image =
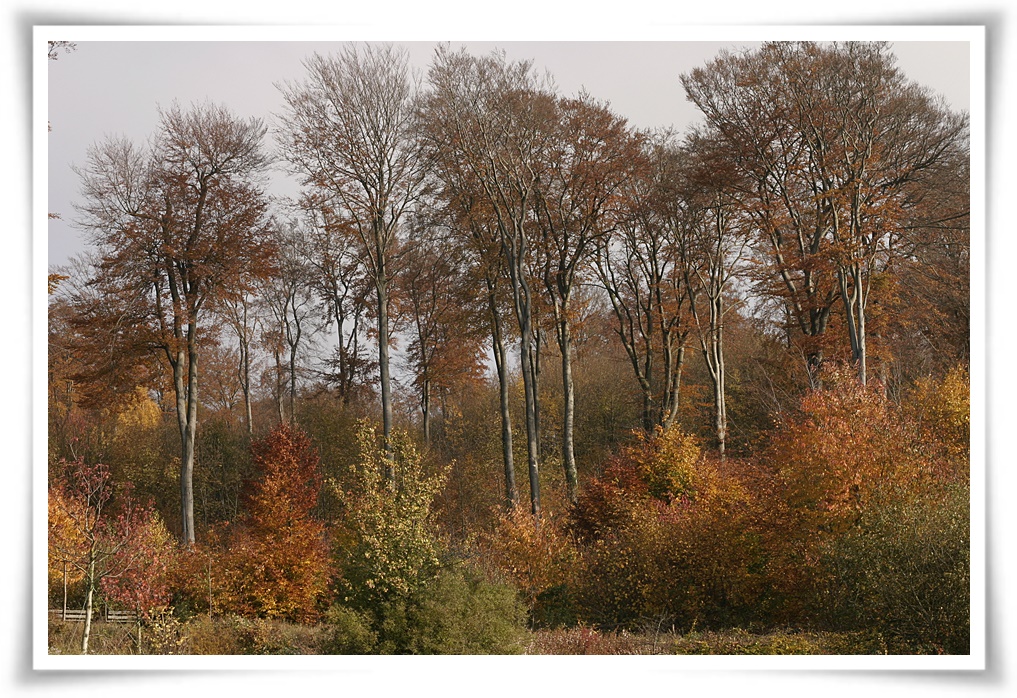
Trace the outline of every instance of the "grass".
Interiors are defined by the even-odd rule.
[[[738,629],[680,634],[672,632],[604,632],[580,628],[531,631],[525,654],[538,655],[815,655],[884,654],[887,648],[876,633],[842,633],[784,630],[756,633]],[[332,629],[328,625],[306,626],[282,621],[249,619],[237,617],[209,618],[202,615],[183,622],[172,618],[142,629],[142,654],[227,655],[319,655],[332,637]],[[90,639],[90,654],[126,655],[139,653],[136,626],[94,622]],[[49,650],[51,654],[80,654],[82,623],[49,622]]]

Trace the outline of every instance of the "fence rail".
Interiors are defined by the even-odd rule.
[[[68,622],[84,622],[87,614],[85,610],[81,609],[68,609],[65,611],[61,609],[50,609],[49,613],[51,618]]]
[[[84,622],[86,618],[86,611],[82,609],[68,609],[65,611],[61,609],[50,609],[49,612],[50,617],[55,620],[62,620],[66,622]],[[106,622],[115,623],[132,623],[137,621],[137,613],[132,610],[122,610],[106,609],[105,613],[101,616]]]

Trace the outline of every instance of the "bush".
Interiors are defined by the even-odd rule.
[[[251,483],[245,497],[246,513],[220,535],[213,531],[209,538],[221,548],[212,555],[219,558],[210,573],[220,577],[218,607],[242,615],[310,622],[316,620],[320,607],[327,599],[332,572],[325,526],[312,516],[321,486],[318,455],[303,432],[280,425],[262,440],[252,444],[251,450],[259,477]]]
[[[324,622],[328,628],[328,632],[321,647],[321,651],[326,654],[340,654],[353,655],[370,654],[376,651],[378,637],[371,627],[371,619],[369,615],[355,611],[347,607],[338,604],[333,606],[325,613]]]
[[[508,580],[518,588],[531,608],[535,607],[540,596],[554,588],[572,585],[579,554],[566,528],[566,521],[544,513],[537,522],[527,507],[521,505],[499,516],[494,530],[481,540],[482,555],[492,572]]]
[[[362,422],[358,434],[360,457],[342,484],[335,480],[328,481],[329,487],[342,506],[342,513],[334,533],[334,556],[340,576],[337,582],[338,601],[357,610],[375,613],[386,603],[409,597],[436,574],[440,566],[441,542],[438,537],[433,508],[434,498],[444,483],[445,473],[428,474],[419,454],[403,433],[394,435],[391,458],[380,445],[373,428]],[[387,469],[391,471],[391,480],[386,475]]]
[[[659,430],[654,438],[622,450],[601,476],[586,487],[572,515],[576,531],[587,543],[576,593],[579,620],[598,627],[637,629],[650,622],[690,628],[695,623],[720,626],[752,618],[763,587],[761,539],[754,509],[756,504],[733,460],[722,462],[702,456],[697,440],[674,429],[664,432]]]
[[[438,576],[408,599],[397,599],[385,605],[379,619],[379,650],[384,653],[409,654],[517,654],[523,651],[527,637],[525,608],[511,587],[486,581],[482,576],[466,569],[442,570]]]
[[[837,627],[852,630],[869,628],[880,632],[893,653],[934,653],[967,654],[969,650],[970,569],[969,548],[969,488],[952,485],[917,494],[889,490],[865,508],[856,527],[832,543],[823,563],[830,576],[825,600],[830,623]]]

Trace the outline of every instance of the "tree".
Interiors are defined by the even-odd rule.
[[[724,348],[725,317],[732,309],[729,299],[736,276],[742,272],[750,234],[737,195],[736,177],[723,149],[707,137],[694,132],[683,152],[686,168],[674,209],[676,241],[690,310],[713,388],[714,406],[714,428],[719,456],[724,459],[727,431],[726,382],[726,366]],[[707,317],[704,322],[702,308],[705,303]]]
[[[161,113],[160,129],[151,145],[140,147],[124,139],[111,139],[90,148],[86,166],[77,170],[82,181],[83,203],[79,206],[80,226],[91,234],[101,256],[94,281],[106,306],[128,305],[132,317],[128,327],[137,335],[132,346],[163,355],[171,369],[180,441],[181,540],[186,546],[195,542],[193,503],[194,442],[198,426],[198,367],[203,316],[230,298],[246,292],[245,282],[268,273],[273,249],[267,236],[264,218],[267,203],[256,179],[268,164],[260,146],[266,130],[258,119],[240,120],[222,107],[205,104],[186,112],[176,105]]]
[[[508,346],[511,340],[505,318],[511,311],[505,290],[508,275],[502,249],[495,211],[468,169],[462,167],[459,159],[449,147],[455,136],[436,116],[437,105],[429,103],[423,124],[425,145],[431,152],[434,175],[430,203],[433,217],[448,229],[452,244],[456,244],[468,253],[468,260],[474,281],[482,280],[494,361],[498,380],[502,454],[506,507],[513,510],[517,503],[514,462],[512,417],[510,407],[511,390]]]
[[[923,88],[909,81],[895,66],[887,44],[855,42],[830,44],[773,42],[739,55],[727,54],[681,78],[688,95],[706,115],[707,122],[732,149],[746,180],[746,190],[755,198],[754,213],[771,279],[781,279],[779,295],[804,334],[815,339],[825,332],[834,302],[842,301],[851,354],[863,384],[867,377],[867,318],[873,281],[888,269],[889,259],[906,231],[907,211],[913,203],[912,187],[967,141],[967,118],[950,113]],[[813,376],[823,354],[815,340],[807,348]]]
[[[436,403],[444,404],[444,397],[460,384],[481,378],[483,370],[480,359],[482,334],[478,331],[480,313],[476,296],[476,280],[468,269],[466,255],[447,241],[439,240],[434,230],[423,230],[407,245],[405,266],[400,281],[407,315],[412,329],[408,351],[414,372],[423,420],[424,443],[431,444],[431,426]]]
[[[254,297],[246,292],[224,301],[221,312],[227,324],[237,340],[236,376],[243,395],[244,405],[245,426],[249,437],[253,436],[254,431],[253,426],[251,370],[253,362],[254,341],[259,327],[259,319],[254,311]]]
[[[538,345],[535,318],[537,300],[532,278],[534,207],[550,149],[550,124],[554,122],[556,100],[549,82],[533,75],[530,62],[508,63],[502,53],[476,59],[464,51],[453,52],[447,46],[439,47],[428,76],[432,87],[426,106],[431,150],[441,150],[456,173],[452,183],[467,183],[482,200],[492,219],[512,292],[512,299],[520,337],[520,359],[524,390],[528,469],[532,512],[536,517],[540,510],[537,372]]]
[[[267,311],[265,336],[269,339],[277,364],[277,385],[282,386],[281,352],[285,350],[286,358],[285,376],[288,382],[289,404],[289,424],[294,427],[296,420],[296,400],[299,356],[311,339],[313,329],[312,318],[316,316],[318,309],[309,279],[304,248],[304,231],[294,222],[277,230],[278,249],[277,270],[273,276],[261,284],[261,303]],[[283,421],[283,395],[280,388],[277,395],[279,418]]]
[[[299,622],[309,622],[317,618],[320,605],[327,594],[332,575],[328,540],[324,525],[313,516],[322,484],[318,454],[304,433],[285,424],[277,427],[263,439],[252,444],[251,449],[257,475],[245,494],[246,513],[225,535],[226,548],[223,553],[224,593],[221,601],[227,609],[268,618],[284,618]]]
[[[60,51],[69,52],[76,50],[77,46],[76,43],[68,41],[48,41],[48,60],[59,60]]]
[[[648,435],[656,425],[667,429],[675,424],[688,334],[688,302],[680,256],[675,249],[674,218],[666,214],[674,204],[673,181],[680,171],[680,157],[669,132],[644,140],[642,153],[634,158],[633,172],[624,190],[624,210],[610,234],[601,240],[595,261],[598,277],[609,299],[617,324],[615,329],[631,365],[642,395],[642,428]]]
[[[390,440],[393,420],[390,361],[390,289],[395,272],[401,220],[416,202],[427,165],[420,155],[415,132],[415,86],[410,78],[407,52],[393,47],[367,45],[360,49],[350,44],[335,56],[314,55],[304,63],[309,75],[305,82],[279,85],[288,106],[282,118],[283,152],[308,187],[351,226],[357,237],[362,261],[366,266],[376,294],[377,335],[384,438]]]
[[[368,310],[372,282],[364,272],[358,251],[357,236],[349,222],[324,202],[311,195],[302,198],[299,204],[304,216],[302,223],[302,253],[309,277],[309,284],[327,310],[327,324],[335,323],[336,341],[335,350],[327,362],[326,382],[335,386],[344,405],[348,406],[359,390],[368,383],[370,374],[377,368],[368,358],[363,344],[365,316]]]
[[[356,609],[379,613],[386,603],[407,599],[434,578],[441,566],[441,544],[435,532],[434,498],[444,485],[447,473],[426,473],[419,453],[402,435],[397,433],[390,452],[384,445],[379,449],[375,429],[361,422],[357,434],[359,456],[344,482],[330,481],[328,486],[343,505],[343,515],[337,526],[335,552],[341,576],[338,585],[343,601]],[[395,478],[391,479],[382,476],[384,462],[394,462]]]
[[[617,211],[620,190],[631,175],[631,166],[636,158],[638,142],[630,137],[625,120],[583,93],[578,98],[558,100],[547,159],[548,166],[536,191],[534,208],[540,231],[540,243],[537,247],[538,266],[550,303],[556,338],[561,355],[563,395],[562,454],[568,500],[574,504],[578,496],[578,480],[574,444],[575,399],[572,366],[573,298],[575,289],[590,271],[590,261],[599,241],[613,225],[613,216]]]
[[[123,576],[144,562],[146,547],[144,541],[148,529],[157,519],[153,510],[140,507],[127,493],[121,493],[118,501],[114,501],[114,489],[108,465],[90,464],[80,459],[73,462],[61,461],[57,472],[51,476],[49,490],[49,547],[51,564],[54,559],[70,564],[81,576],[84,582],[85,598],[84,602],[85,618],[81,649],[87,655],[95,596],[101,585]]]

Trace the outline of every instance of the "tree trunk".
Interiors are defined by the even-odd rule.
[[[296,422],[295,397],[296,393],[296,343],[290,345],[289,358],[289,381],[290,385],[289,394],[289,408],[290,412],[289,419],[291,426],[295,426]],[[299,341],[299,332],[297,336],[297,341]]]
[[[86,591],[85,614],[84,624],[81,649],[82,654],[88,654],[88,648],[90,635],[93,606],[94,590],[96,584],[95,575],[95,564],[97,555],[94,542],[90,544],[88,568],[86,579]]]
[[[660,423],[664,430],[670,429],[677,420],[678,404],[686,347],[682,338],[674,359],[674,368],[671,372],[668,389],[662,407],[662,413]]]
[[[714,387],[715,429],[718,453],[721,459],[725,459],[727,425],[726,412],[726,404],[725,367],[723,343],[723,294],[718,290],[717,295],[711,298],[711,371]]]
[[[431,442],[431,421],[430,398],[430,383],[429,379],[425,377],[421,387],[421,406],[423,418],[423,432],[425,444],[429,446]]]
[[[197,423],[198,389],[197,350],[193,339],[189,339],[188,364],[187,368],[188,378],[186,394],[186,416],[183,430],[180,484],[181,488],[182,522],[182,541],[185,546],[193,546],[195,542],[193,476],[195,453],[195,440]]]
[[[250,368],[249,347],[246,340],[241,343],[242,351],[242,390],[244,398],[245,416],[246,429],[249,437],[253,437],[253,418],[251,394],[250,383]]]
[[[378,276],[376,280],[378,307],[379,374],[381,386],[384,448],[388,457],[385,468],[385,477],[390,483],[394,482],[395,474],[393,465],[391,461],[392,451],[392,432],[393,412],[391,394],[390,363],[389,350],[389,301],[387,291],[387,283],[383,276]]]
[[[501,315],[498,309],[492,283],[488,280],[488,298],[491,321],[493,351],[499,383],[499,390],[502,444],[506,507],[510,510],[516,506],[518,497],[515,479],[513,449],[513,438],[511,422],[509,377],[507,363],[507,353],[503,336]]]
[[[524,386],[525,410],[527,437],[528,470],[531,496],[531,513],[538,518],[540,514],[539,451],[537,425],[536,389],[532,364],[531,329],[530,319],[527,314],[522,325],[522,336],[520,352]]]
[[[574,450],[574,385],[571,361],[571,336],[568,322],[563,308],[558,321],[559,329],[558,333],[562,364],[563,402],[562,456],[566,482],[566,489],[568,500],[573,506],[578,500],[578,478]]]
[[[173,372],[178,426],[181,442],[181,449],[179,483],[181,496],[181,543],[186,546],[191,546],[195,543],[193,508],[193,477],[195,434],[197,403],[197,375],[196,348],[191,346],[193,341],[189,338],[187,352],[179,351],[172,366]],[[185,380],[185,365],[187,375]]]

